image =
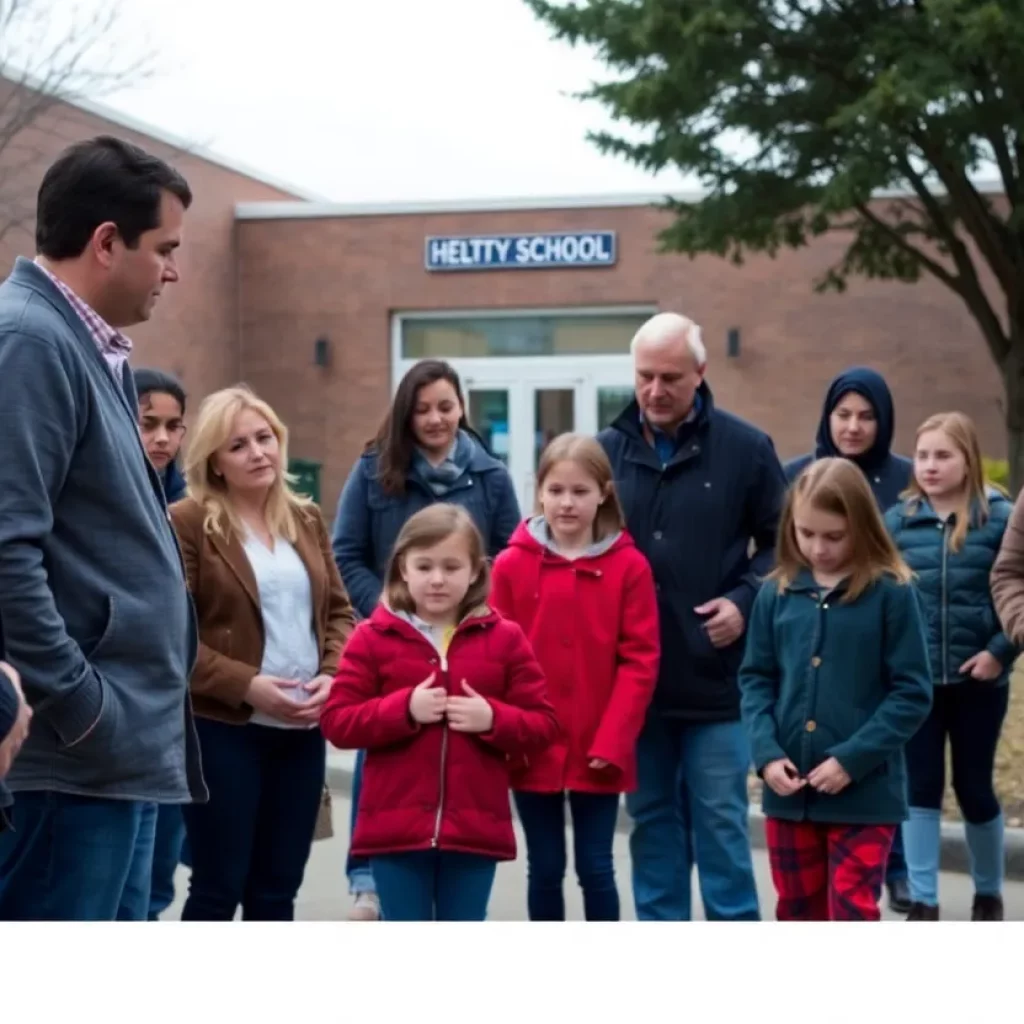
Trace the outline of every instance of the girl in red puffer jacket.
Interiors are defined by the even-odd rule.
[[[531,920],[565,920],[563,883],[566,866],[565,804],[567,796],[573,823],[575,869],[583,891],[586,920],[619,920],[619,900],[613,868],[613,842],[621,794],[635,789],[635,745],[656,685],[659,657],[658,613],[652,569],[624,529],[624,517],[613,485],[612,468],[598,441],[581,435],[562,435],[550,444],[541,458],[536,485],[541,515],[522,524],[495,562],[493,604],[500,613],[526,631],[549,682],[549,693],[564,731],[558,742],[522,763],[513,774],[516,803],[525,831],[528,851],[528,909]]]
[[[352,853],[369,857],[385,920],[484,920],[498,861],[515,859],[516,851],[509,800],[509,758],[539,753],[557,736],[558,726],[541,670],[521,629],[492,612],[485,603],[491,585],[482,540],[468,513],[453,504],[438,503],[410,517],[399,534],[385,580],[384,599],[368,620],[360,623],[347,644],[320,724],[325,737],[338,748],[367,749]]]

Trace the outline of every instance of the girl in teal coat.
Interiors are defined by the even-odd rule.
[[[823,458],[804,470],[789,494],[780,527],[776,567],[754,602],[740,677],[742,715],[750,735],[755,766],[765,783],[763,801],[770,866],[778,896],[777,917],[781,920],[878,920],[886,861],[896,830],[907,814],[904,746],[927,716],[931,702],[931,682],[923,623],[908,569],[889,538],[868,483],[857,466],[842,458]]]
[[[970,418],[957,412],[930,417],[918,431],[912,481],[902,502],[888,511],[885,523],[914,574],[926,619],[935,694],[930,716],[907,746],[910,810],[903,830],[913,903],[908,920],[937,920],[941,814],[945,782],[946,740],[951,749],[953,787],[964,821],[975,891],[972,920],[1003,920],[1003,817],[993,784],[995,754],[1008,703],[1008,678],[1018,650],[1000,627],[988,581],[1011,513],[1011,503],[1000,491],[985,486],[977,432]]]

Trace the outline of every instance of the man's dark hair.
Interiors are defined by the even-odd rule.
[[[192,200],[192,193],[185,179],[165,162],[134,145],[110,136],[101,136],[70,146],[45,173],[37,196],[36,242],[37,252],[55,261],[81,256],[98,225],[109,221],[116,225],[121,238],[129,248],[134,248],[142,234],[159,226],[161,195],[165,190],[177,197],[187,210]]]
[[[151,368],[141,368],[133,372],[135,388],[141,405],[148,394],[159,393],[167,394],[176,399],[180,406],[183,416],[186,410],[186,393],[183,386],[176,376],[163,370]]]

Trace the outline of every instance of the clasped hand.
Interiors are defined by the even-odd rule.
[[[829,757],[810,772],[806,777],[802,777],[793,762],[787,758],[781,758],[766,765],[762,774],[765,783],[779,796],[791,796],[807,785],[823,794],[836,795],[848,786],[852,780],[835,757]]]
[[[434,724],[447,717],[448,727],[458,732],[481,733],[489,731],[493,725],[494,713],[488,701],[473,690],[464,678],[461,682],[461,689],[467,696],[450,696],[444,688],[435,685],[436,673],[432,673],[429,677],[414,688],[409,700],[409,714],[414,721],[421,724]]]
[[[247,702],[257,709],[280,721],[300,726],[312,726],[318,722],[332,686],[333,677],[324,673],[305,683],[263,674],[253,677],[246,695]],[[303,699],[297,700],[292,694],[304,693]]]

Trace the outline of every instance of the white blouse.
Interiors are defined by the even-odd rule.
[[[257,582],[264,627],[265,643],[260,673],[305,683],[311,681],[319,672],[319,646],[313,625],[312,592],[307,569],[290,542],[280,537],[275,538],[274,551],[270,550],[248,529],[242,543]],[[254,711],[251,723],[280,728],[316,728],[316,723],[306,726],[283,722],[259,711]],[[307,690],[286,690],[286,696],[300,702],[309,697]]]

